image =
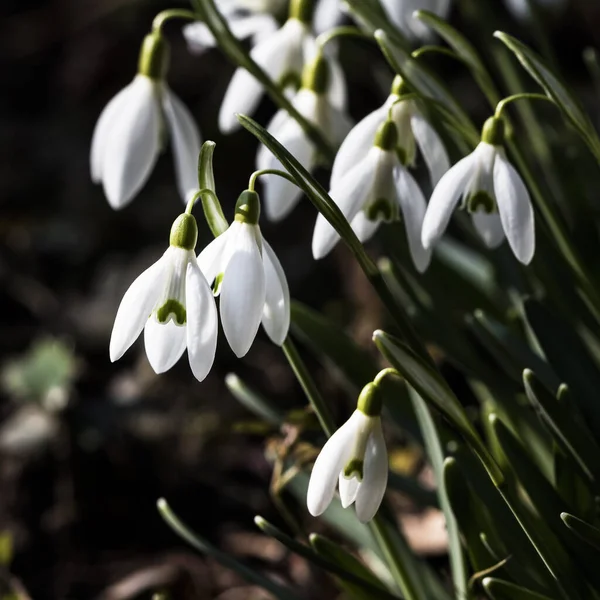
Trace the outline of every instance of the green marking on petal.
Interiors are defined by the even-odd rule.
[[[396,205],[385,198],[377,198],[364,207],[365,214],[370,221],[377,221],[381,220],[385,222],[390,222],[394,220],[396,216]]]
[[[222,284],[223,278],[223,273],[219,273],[216,277],[213,284],[213,295],[215,296],[219,295],[220,291],[220,288]]]
[[[480,190],[469,196],[466,202],[467,208],[470,213],[474,213],[481,210],[487,214],[490,214],[496,212],[496,204],[494,200],[486,191]]]
[[[292,71],[288,71],[279,79],[279,87],[283,90],[290,87],[296,90],[300,89],[301,81],[301,77],[300,73]]]
[[[344,469],[344,477],[349,478],[356,477],[361,482],[363,478],[363,472],[364,464],[363,460],[356,458],[352,458],[346,465]]]
[[[163,305],[156,310],[156,314],[157,320],[161,323],[166,323],[172,317],[176,324],[181,326],[186,323],[186,309],[180,302],[174,299],[168,299]]]

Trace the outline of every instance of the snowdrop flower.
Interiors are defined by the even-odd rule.
[[[215,282],[215,295],[220,295],[220,315],[224,332],[230,346],[238,357],[243,357],[251,347],[261,322],[269,338],[277,345],[281,345],[287,336],[290,320],[290,299],[287,281],[280,263],[272,248],[263,238],[258,223],[260,212],[260,203],[258,193],[247,189],[240,196],[236,205],[235,219],[228,229],[209,244],[198,257],[199,265],[210,283]]]
[[[435,186],[441,177],[450,168],[450,162],[444,146],[436,131],[421,113],[415,100],[402,100],[402,97],[407,91],[401,77],[397,76],[394,80],[390,93],[384,104],[361,120],[350,132],[344,140],[337,154],[333,165],[330,183],[332,189],[338,187],[347,174],[351,172],[368,154],[377,131],[389,115],[396,125],[398,133],[398,149],[405,159],[404,163],[411,168],[415,165],[418,148],[428,168],[432,185]]]
[[[323,447],[315,462],[308,486],[307,501],[308,510],[314,516],[319,516],[325,511],[331,502],[338,482],[341,504],[345,508],[354,503],[358,519],[364,523],[370,521],[375,515],[382,501],[386,489],[388,477],[388,457],[381,422],[381,400],[375,383],[370,383],[361,392],[356,409],[348,421],[330,437]]]
[[[330,62],[319,54],[316,59],[304,69],[302,87],[292,100],[293,105],[304,117],[315,125],[333,145],[338,146],[351,127],[351,123],[344,111],[337,108],[331,103],[327,93],[331,79]],[[317,164],[318,151],[297,121],[284,110],[279,110],[266,128],[307,170],[313,169]],[[283,219],[296,205],[302,194],[301,190],[289,181],[277,176],[267,176],[264,180],[264,198],[267,217],[271,220],[276,221]],[[279,160],[270,153],[265,146],[261,146],[257,154],[256,166],[258,170],[271,169],[284,169]]]
[[[473,153],[461,160],[444,175],[435,189],[429,203],[423,225],[422,240],[424,246],[429,249],[444,233],[453,210],[461,198],[471,215],[475,229],[488,247],[495,248],[501,244],[505,235],[516,258],[524,264],[528,264],[534,255],[535,243],[534,215],[529,194],[519,174],[508,161],[503,146],[504,132],[502,119],[491,117],[484,126],[482,140]]]
[[[393,121],[388,120],[381,124],[376,134],[375,140],[367,154],[352,170],[339,179],[331,190],[330,195],[351,225],[358,238],[363,242],[369,239],[383,221],[404,220],[409,248],[414,265],[419,272],[423,272],[429,264],[431,251],[424,249],[421,243],[421,230],[426,208],[426,201],[418,185],[406,167],[398,157],[397,146],[397,128]],[[312,250],[315,260],[324,257],[335,245],[339,239],[339,235],[323,215],[319,213],[315,226],[312,243]],[[406,160],[406,155],[402,155],[402,159]]]
[[[311,21],[313,10],[313,0],[292,0],[290,4],[290,16],[282,27],[252,48],[249,56],[268,74],[271,79],[285,89],[295,91],[300,85],[304,66],[313,59],[317,52],[316,42],[311,30]],[[219,114],[219,128],[224,134],[237,130],[240,126],[235,113],[252,115],[258,105],[263,93],[263,85],[241,66],[235,72],[224,97]],[[345,108],[346,100],[346,88],[341,68],[333,56],[329,56],[332,70],[331,85],[328,91],[331,103],[340,108]]]
[[[200,135],[189,110],[169,88],[164,78],[168,60],[168,48],[166,40],[158,33],[147,35],[141,49],[138,73],[132,82],[114,97],[102,111],[93,135],[90,160],[91,176],[94,183],[102,183],[109,203],[114,209],[123,208],[132,200],[148,180],[164,144],[165,133],[169,136],[174,156],[178,191],[185,202],[197,188],[197,161],[200,148]]]
[[[433,36],[432,30],[413,15],[416,10],[426,10],[446,19],[450,11],[451,4],[451,0],[381,0],[381,4],[390,19],[410,41],[425,41],[430,40]]]
[[[213,364],[216,348],[218,328],[217,310],[212,292],[197,262],[194,251],[197,239],[197,226],[194,217],[189,214],[183,214],[175,221],[171,230],[170,245],[162,257],[135,280],[124,295],[116,315],[110,342],[110,357],[112,362],[118,360],[136,340],[143,329],[146,353],[152,367],[156,373],[162,373],[173,367],[187,348],[190,367],[196,378],[201,381],[207,376]]]
[[[505,0],[505,3],[510,12],[518,19],[523,20],[529,20],[532,16],[531,11],[530,0]],[[549,10],[560,10],[567,6],[567,0],[536,0],[540,8],[545,8]]]

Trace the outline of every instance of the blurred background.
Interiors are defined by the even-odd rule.
[[[263,598],[267,595],[183,544],[160,519],[154,504],[161,495],[200,534],[263,571],[298,586],[308,598],[332,598],[336,593],[332,583],[254,528],[253,517],[258,513],[278,524],[285,524],[269,494],[274,458],[289,432],[250,426],[254,417],[231,396],[223,380],[232,371],[286,411],[303,408],[306,402],[282,354],[261,332],[246,359],[237,360],[222,339],[213,371],[202,385],[193,378],[185,359],[165,375],[154,375],[139,342],[115,365],[108,360],[108,341],[118,303],[132,280],[165,251],[171,222],[183,208],[175,189],[171,152],[162,157],[147,186],[126,209],[114,213],[89,177],[88,158],[93,127],[103,107],[135,74],[139,45],[157,11],[184,5],[154,0],[3,0],[0,4],[0,510],[0,596],[39,599],[150,598],[162,589],[174,598]],[[306,201],[282,225],[261,224],[285,269],[293,297],[331,317],[368,351],[371,331],[385,324],[385,314],[344,248],[315,265],[309,250],[315,210]],[[194,57],[187,50],[177,21],[165,27],[173,48],[169,84],[195,114],[204,138],[216,140],[215,166],[217,189],[227,217],[254,167],[255,140],[243,131],[224,138],[216,129],[217,111],[233,69],[216,49]],[[586,46],[600,47],[600,2],[596,0],[572,1],[564,14],[546,22],[551,49],[559,65],[589,107],[600,103],[581,57]],[[340,52],[350,87],[350,113],[357,120],[382,102],[392,76],[372,46],[347,41]],[[436,509],[418,510],[398,493],[393,502],[411,543],[440,570],[447,571],[443,519]],[[535,45],[537,37],[528,24],[513,21],[500,0],[487,1],[488,22],[473,24],[473,10],[479,0],[465,0],[452,13],[453,22],[477,42],[499,27]],[[478,123],[488,116],[480,94],[461,65],[438,59],[431,61]],[[304,356],[339,420],[346,418],[355,400],[340,384],[336,375],[308,354]],[[392,467],[418,476],[424,487],[433,485],[425,464],[407,445],[392,453]],[[287,498],[295,519],[308,520],[302,502]],[[275,108],[266,99],[255,118],[265,125]],[[210,240],[209,229],[201,224],[199,248]],[[324,528],[312,519],[311,530]]]

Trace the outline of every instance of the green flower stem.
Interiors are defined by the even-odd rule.
[[[190,200],[187,204],[185,212],[186,214],[191,215],[194,207],[197,201],[205,195],[210,195],[214,202],[219,202],[217,197],[213,190],[205,188],[198,191]]]
[[[229,224],[224,214],[216,193],[212,162],[214,151],[216,145],[213,141],[207,140],[202,146],[198,160],[198,179],[204,214],[208,225],[212,233],[216,237],[228,229]]]
[[[162,28],[165,22],[172,19],[181,19],[191,21],[197,21],[199,16],[192,11],[181,9],[171,9],[165,10],[157,14],[152,23],[152,31],[155,33],[162,34]]]
[[[495,112],[495,118],[502,118],[502,113],[507,105],[512,102],[519,100],[540,100],[548,102],[554,104],[553,100],[544,94],[534,93],[519,93],[507,97],[503,99],[497,104]]]
[[[349,38],[354,38],[363,40],[373,42],[373,38],[354,26],[341,26],[332,29],[319,35],[316,40],[317,47],[322,51],[329,42],[342,37]]]
[[[193,0],[195,6],[218,43],[218,45],[233,62],[253,75],[262,85],[268,94],[277,105],[288,112],[290,116],[296,120],[308,137],[315,145],[323,156],[332,163],[335,157],[335,149],[319,129],[303,116],[293,105],[278,86],[252,58],[244,47],[231,32],[226,21],[215,7],[214,0]]]
[[[249,190],[254,190],[257,178],[263,175],[276,175],[283,178],[296,185],[296,182],[293,177],[286,172],[280,170],[274,169],[265,169],[261,170],[257,170],[251,174],[248,187]]]

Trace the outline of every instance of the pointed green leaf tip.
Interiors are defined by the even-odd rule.
[[[170,47],[166,39],[159,33],[154,32],[145,36],[140,51],[138,63],[138,73],[146,76],[154,80],[161,80],[165,78],[168,70],[170,55]]]
[[[192,215],[186,214],[181,214],[174,222],[171,229],[170,238],[170,245],[175,247],[182,248],[186,250],[194,250],[196,246],[198,234],[198,230],[196,220]]]
[[[258,225],[260,214],[260,199],[258,193],[252,190],[245,190],[240,195],[236,203],[235,210],[235,220],[251,225]]]

